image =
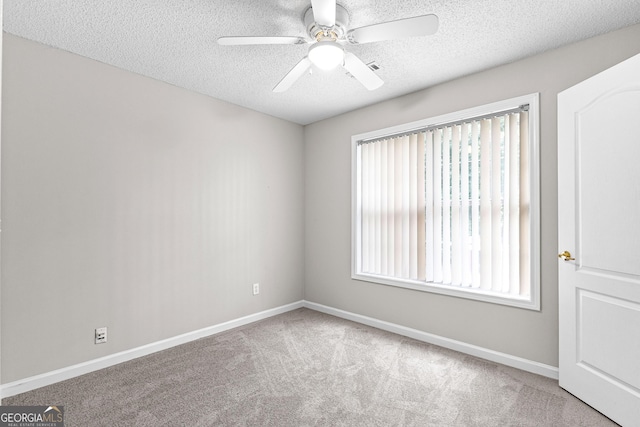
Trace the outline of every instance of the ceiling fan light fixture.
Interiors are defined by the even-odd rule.
[[[340,44],[334,41],[320,41],[310,47],[308,54],[308,57],[311,62],[318,67],[324,70],[329,70],[334,68],[339,65],[342,65],[344,61],[344,50]]]

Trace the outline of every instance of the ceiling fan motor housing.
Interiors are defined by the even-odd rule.
[[[330,28],[324,28],[316,23],[314,17],[313,10],[311,7],[305,11],[304,22],[310,37],[315,40],[319,40],[325,37],[326,34],[330,34],[332,39],[334,37],[338,40],[342,39],[345,35],[347,27],[349,23],[349,15],[346,9],[336,3],[336,12],[335,25]]]

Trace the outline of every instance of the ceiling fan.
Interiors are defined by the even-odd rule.
[[[218,38],[218,43],[223,45],[298,44],[310,44],[307,56],[303,58],[287,73],[273,89],[274,92],[282,92],[286,90],[310,68],[312,64],[321,69],[329,70],[341,65],[354,77],[369,90],[375,90],[385,83],[366,64],[351,52],[345,51],[342,45],[349,44],[354,45],[373,42],[434,34],[438,28],[438,16],[431,14],[385,22],[352,29],[347,29],[349,18],[347,11],[334,0],[311,0],[311,7],[305,12],[304,20],[310,39],[296,36],[235,36]]]

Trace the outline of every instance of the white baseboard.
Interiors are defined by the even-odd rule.
[[[270,317],[303,307],[303,301],[293,303],[278,307],[212,326],[128,350],[78,364],[64,368],[1,385],[0,390],[0,396],[3,398],[12,396],[102,369],[140,357],[228,330]]]
[[[384,321],[334,308],[303,300],[205,328],[139,347],[42,374],[5,384],[0,385],[0,396],[3,398],[12,396],[102,369],[140,357],[254,322],[303,307],[328,314],[429,343],[537,374],[558,380],[558,368],[548,365],[443,337]]]
[[[554,379],[558,379],[558,368],[552,366],[470,344],[399,325],[369,317],[314,303],[305,300],[302,305],[307,308],[356,322],[432,344],[512,367]]]

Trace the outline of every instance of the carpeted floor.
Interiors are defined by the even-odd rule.
[[[66,426],[198,426],[239,425],[244,426],[602,426],[616,426],[613,422],[558,387],[556,381],[310,310],[300,309],[220,334],[3,400],[3,405],[64,405]]]

